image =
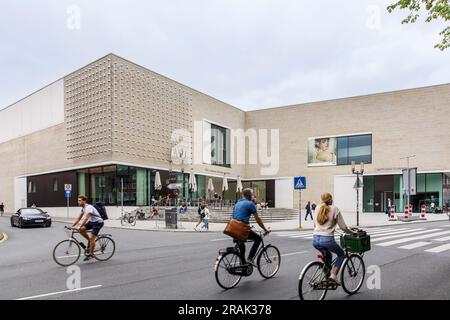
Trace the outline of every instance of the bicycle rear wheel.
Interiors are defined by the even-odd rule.
[[[267,279],[272,278],[278,271],[280,267],[281,261],[281,256],[278,248],[272,245],[267,245],[269,246],[264,247],[259,256],[257,262],[258,269],[261,276]]]
[[[359,291],[364,281],[365,277],[365,266],[364,262],[362,258],[359,254],[351,254],[344,262],[341,273],[341,284],[345,292],[350,295],[354,294]]]
[[[128,221],[129,224],[133,226],[137,225],[136,224],[136,218],[133,216],[129,216]]]
[[[106,261],[108,260],[114,255],[115,251],[115,244],[114,240],[107,236],[101,236],[96,239],[94,254],[95,259],[99,261]]]
[[[327,293],[327,289],[319,289],[317,288],[320,283],[327,280],[326,272],[324,270],[324,263],[319,261],[315,261],[310,263],[303,269],[299,278],[299,283],[298,288],[299,296],[300,300],[323,300]]]
[[[58,243],[55,247],[53,251],[53,259],[58,265],[66,267],[72,265],[76,263],[80,257],[81,253],[81,249],[77,242],[73,240],[64,240]]]
[[[237,267],[242,265],[241,260],[238,254],[234,252],[228,252],[218,258],[215,267],[215,277],[218,284],[222,288],[227,290],[232,288],[236,286],[240,281],[243,275],[236,275],[230,273],[230,269]]]

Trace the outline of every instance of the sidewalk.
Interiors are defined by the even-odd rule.
[[[183,232],[196,232],[194,229],[197,223],[195,222],[178,222],[178,229],[165,229],[165,222],[160,220],[146,221],[137,221],[135,226],[122,226],[120,220],[107,220],[105,223],[105,227],[150,231]],[[440,221],[448,221],[449,219],[446,214],[427,214],[427,220],[420,220],[408,222],[394,221],[388,221],[388,216],[384,213],[361,213],[359,220],[359,225],[361,228],[372,227],[410,224],[417,223],[422,223]],[[265,225],[273,231],[282,231],[299,230],[299,221],[298,219],[276,222],[265,221]],[[356,213],[352,212],[344,212],[343,215],[348,226],[356,226]],[[209,222],[209,232],[223,232],[226,225],[225,223],[213,223]],[[312,220],[304,221],[304,214],[302,214],[301,228],[300,230],[312,230],[314,227]],[[53,218],[53,221],[73,223],[73,219]]]

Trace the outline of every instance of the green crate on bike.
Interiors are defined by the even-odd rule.
[[[345,236],[341,236],[340,240],[342,248],[346,249],[350,252],[355,253],[361,253],[372,250],[371,249],[371,247],[370,236],[368,235],[360,237],[357,237],[349,235],[343,235]]]

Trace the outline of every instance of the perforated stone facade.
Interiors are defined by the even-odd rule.
[[[65,78],[64,88],[65,102],[65,116],[67,143],[67,159],[74,159],[112,153],[112,76],[111,59],[107,57],[92,64],[73,73]]]
[[[169,161],[172,146],[171,139],[172,132],[177,129],[184,129],[191,133],[193,121],[192,114],[192,92],[178,83],[118,57],[112,57],[113,85],[113,152],[126,156],[157,161]]]

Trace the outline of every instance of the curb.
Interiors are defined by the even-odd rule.
[[[164,232],[187,233],[223,233],[223,230],[211,231],[207,231],[197,232],[193,230],[183,229],[162,229],[164,228],[158,229],[137,229],[133,227],[119,226],[106,226],[104,227],[112,228],[137,231],[156,232]],[[363,228],[387,227],[394,226],[400,226],[406,224],[431,223],[436,222],[449,221],[447,220],[442,220],[428,221],[419,220],[417,221],[406,221],[401,224],[400,223],[394,224],[379,224],[367,226],[361,225],[358,227]],[[299,231],[311,231],[315,229],[313,227],[309,228],[300,228],[295,228],[273,229],[271,230],[274,232]],[[51,219],[56,222],[65,223],[71,224],[71,222],[64,220],[60,220],[56,218]],[[348,226],[353,227],[352,224]]]

